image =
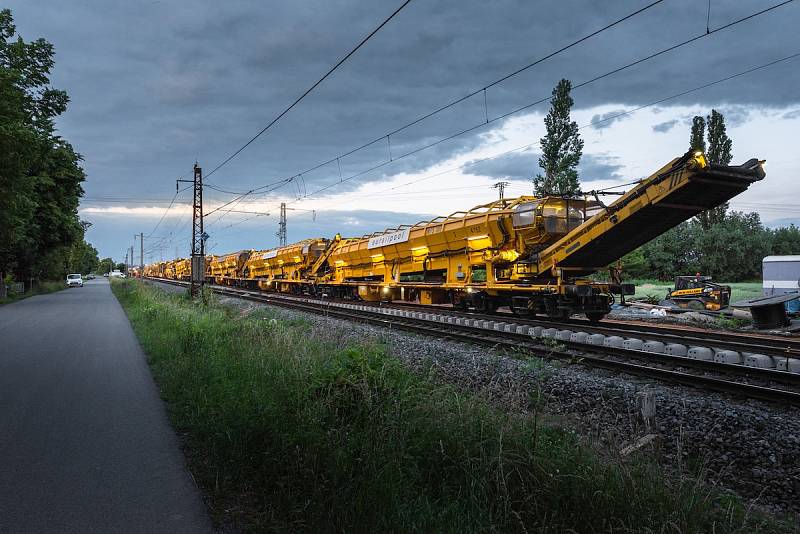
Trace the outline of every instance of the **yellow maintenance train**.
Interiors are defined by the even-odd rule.
[[[708,164],[703,153],[691,151],[667,164],[607,206],[589,195],[578,198],[525,196],[501,200],[412,225],[404,225],[356,238],[341,237],[308,239],[288,246],[265,250],[246,250],[206,259],[206,279],[214,283],[289,293],[323,295],[372,301],[404,300],[428,304],[449,304],[488,312],[507,305],[514,313],[562,318],[581,312],[591,320],[599,320],[608,312],[616,294],[633,294],[633,286],[592,281],[586,277],[673,227],[707,209],[722,204],[764,177],[763,162],[753,158],[739,167]],[[189,279],[187,259],[148,266],[147,276]]]

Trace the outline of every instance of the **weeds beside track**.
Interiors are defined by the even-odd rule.
[[[209,498],[217,522],[232,521],[250,531],[296,530],[319,531],[417,531],[656,532],[774,532],[782,526],[748,512],[738,500],[709,490],[698,480],[665,478],[652,464],[641,462],[618,464],[600,458],[571,433],[539,424],[536,415],[514,415],[497,410],[480,399],[408,371],[380,345],[363,344],[342,348],[315,333],[308,323],[263,310],[246,314],[211,303],[201,304],[129,280],[113,282],[113,290],[125,308],[147,354],[176,429],[186,436],[186,451],[193,474]]]

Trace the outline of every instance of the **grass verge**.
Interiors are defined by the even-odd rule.
[[[695,480],[667,480],[651,464],[639,463],[620,465],[604,460],[581,444],[573,433],[540,425],[535,416],[506,414],[479,399],[410,372],[379,345],[355,345],[342,349],[316,335],[308,322],[287,319],[263,309],[249,314],[214,304],[192,304],[185,296],[171,295],[130,280],[114,281],[111,287],[126,310],[146,353],[176,429],[186,436],[185,448],[193,476],[208,495],[216,522],[233,523],[247,531],[424,531],[447,532],[502,531],[555,532],[774,532],[782,527],[770,519],[748,512],[737,499],[711,491]]]
[[[7,297],[0,299],[0,305],[14,302],[37,295],[51,293],[65,289],[66,289],[65,283],[62,281],[42,281],[37,283],[33,290],[23,293],[8,292]]]

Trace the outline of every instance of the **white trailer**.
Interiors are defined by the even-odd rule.
[[[800,255],[787,255],[785,256],[768,256],[764,258],[762,263],[763,281],[763,294],[766,296],[776,296],[794,292],[800,292]],[[787,303],[787,306],[790,311],[800,311],[800,300],[794,300]]]

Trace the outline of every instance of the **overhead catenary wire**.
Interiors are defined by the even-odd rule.
[[[612,116],[594,120],[580,126],[579,129],[589,128],[636,112],[713,86],[800,57],[800,51],[795,53],[761,64],[722,78],[667,96],[619,113]],[[528,149],[536,145],[540,141],[535,141],[487,157],[475,159],[459,165],[381,190],[357,197],[355,198],[365,198],[384,193],[425,181],[466,168],[476,166],[481,163],[502,157],[510,154]]]
[[[392,160],[387,160],[350,176],[316,189],[302,197],[310,197],[367,174],[403,159],[458,137],[514,115],[548,101],[552,97],[548,95],[488,120],[481,120],[479,124],[467,128],[400,155],[395,155]],[[573,86],[573,90],[582,88],[665,54],[673,51],[704,38],[713,35],[793,2],[795,0],[786,0],[755,12],[714,29],[707,33],[704,32],[653,53],[615,68],[602,74],[583,81]],[[390,134],[384,134],[372,141],[305,170],[295,175],[306,174],[354,153],[383,139]],[[393,131],[395,133],[436,113],[431,113]],[[666,98],[668,99],[677,98],[680,95]],[[480,90],[471,94],[478,94]],[[296,200],[289,203],[294,203],[300,200]]]
[[[663,0],[657,0],[605,25],[513,71],[493,81],[482,87],[437,108],[374,139],[328,160],[313,166],[295,175],[296,176],[309,173],[332,163],[336,162],[341,176],[340,160],[385,139],[389,146],[389,151],[391,155],[391,146],[390,137],[463,102],[483,92],[485,109],[485,124],[489,124],[486,90],[522,73],[537,65],[586,41],[634,17],[663,2]],[[247,196],[251,192],[244,192],[243,195]],[[389,160],[393,159],[390,154]],[[206,177],[210,176],[210,172]]]
[[[612,120],[621,116],[629,114],[644,108],[658,104],[711,86],[756,71],[797,57],[800,53],[796,53],[752,68],[702,85],[670,96],[624,112],[581,126],[583,128]],[[631,63],[602,75],[583,82],[576,87],[583,86],[616,73],[653,58],[695,41],[706,35],[711,35],[762,14],[792,2],[789,0],[772,6],[732,22],[703,35],[694,37],[683,42]],[[514,151],[523,150],[536,144],[532,143],[489,157],[471,161],[468,165],[474,165],[486,160],[496,158]],[[436,173],[408,183],[395,186],[389,189],[394,189],[447,173],[468,166],[465,164],[448,170]],[[385,163],[350,177],[342,177],[338,183],[346,181],[386,165]],[[331,186],[326,186],[325,188],[313,191],[304,196],[308,197],[314,195]],[[511,112],[512,114],[528,108],[536,104],[534,103],[522,107]],[[392,158],[395,162],[402,156]],[[338,162],[340,156],[331,161]],[[256,188],[247,193],[251,193],[259,188]],[[498,120],[496,117],[492,122]],[[472,128],[469,131],[476,129]]]
[[[173,205],[175,200],[180,193],[190,188],[192,186],[188,186],[183,189],[177,191],[173,197],[169,205],[166,209],[161,217],[158,222],[150,233],[145,237],[147,238],[151,237],[155,232],[161,224]]]
[[[405,0],[399,7],[380,24],[365,37],[351,50],[333,66],[320,78],[291,104],[275,117],[264,127],[256,134],[208,173],[204,178],[208,178],[233,159],[268,130],[299,103],[355,53],[386,25],[390,21],[412,1],[410,0]]]

